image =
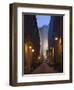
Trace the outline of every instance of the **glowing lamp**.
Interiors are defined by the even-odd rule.
[[[30,49],[33,47],[29,46]]]
[[[58,37],[55,37],[55,40],[58,40]]]
[[[32,52],[34,52],[34,49],[32,49]]]

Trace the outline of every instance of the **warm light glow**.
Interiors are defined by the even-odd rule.
[[[55,40],[58,40],[58,37],[55,37]]]
[[[29,46],[30,49],[33,47]]]
[[[34,52],[34,49],[32,49],[32,52]]]
[[[39,55],[38,59],[42,58],[40,57]]]

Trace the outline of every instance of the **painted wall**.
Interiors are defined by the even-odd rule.
[[[9,3],[10,3],[14,2],[14,0],[0,0],[0,90],[60,90],[58,89],[62,90],[66,89],[64,90],[74,90],[74,80],[73,78],[73,83],[71,84],[65,84],[51,85],[34,86],[19,87],[13,87],[9,86],[8,82],[9,84]],[[60,5],[71,5],[73,6],[73,10],[74,10],[74,0],[15,0],[15,3],[16,2],[33,3],[38,3],[42,4],[40,3],[47,4],[51,4],[55,5],[53,4]],[[73,11],[73,16],[74,16],[74,12]],[[73,19],[74,22],[74,17]],[[72,25],[74,26],[74,24]],[[74,29],[74,27],[72,28]],[[74,39],[74,36],[73,37]],[[74,65],[74,62],[73,63]],[[73,67],[74,69],[74,66]],[[73,74],[74,76],[74,73]]]

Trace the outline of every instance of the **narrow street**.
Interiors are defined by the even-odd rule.
[[[37,74],[40,73],[57,73],[57,71],[52,67],[48,66],[48,64],[44,62],[43,62],[39,67],[35,69],[32,73],[36,74],[37,72]]]

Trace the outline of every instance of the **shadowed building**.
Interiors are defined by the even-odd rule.
[[[36,16],[34,15],[24,15],[23,13],[23,18],[24,26],[23,24],[24,32],[24,73],[30,73],[32,64],[35,60],[37,60],[38,57],[40,53],[39,54],[40,50],[40,39],[38,29],[36,20]]]
[[[55,67],[58,65],[60,65],[58,68],[60,72],[63,71],[63,16],[51,16],[51,20],[49,25],[48,38],[49,48],[51,59],[51,61],[50,62],[55,65]]]

